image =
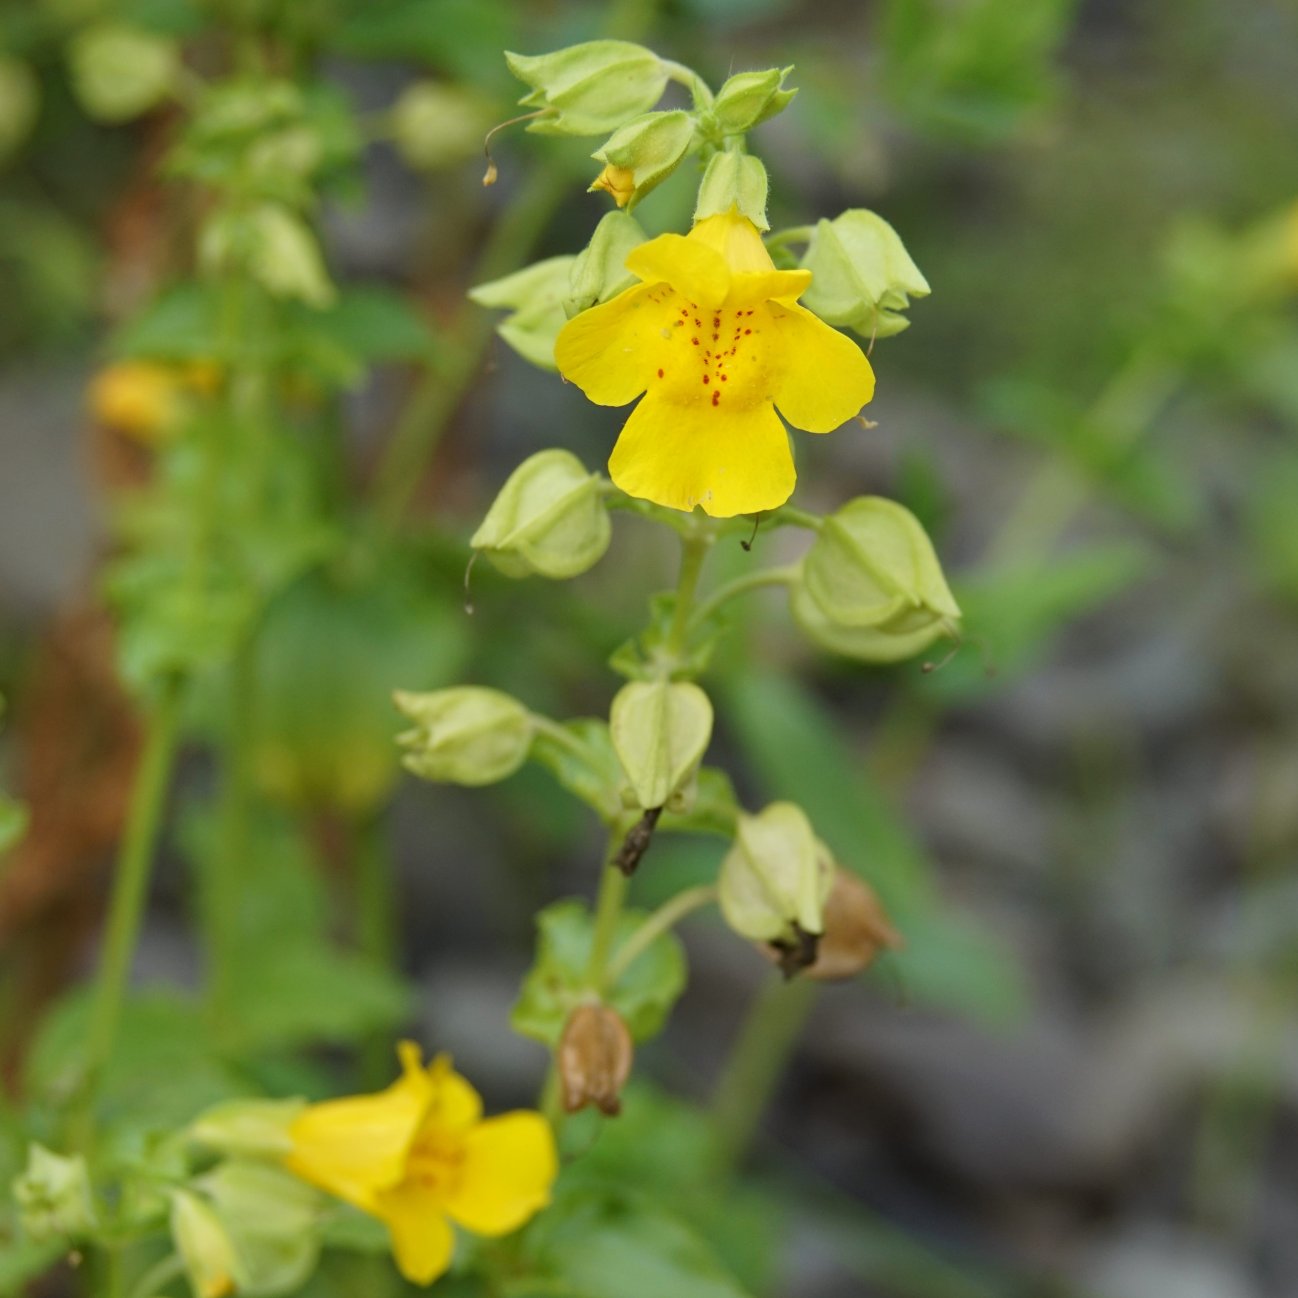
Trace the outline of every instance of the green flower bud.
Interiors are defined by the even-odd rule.
[[[221,1164],[197,1183],[209,1196],[219,1223],[224,1227],[233,1246],[240,1288],[257,1293],[295,1293],[314,1268],[320,1248],[320,1220],[322,1197],[319,1192],[274,1163],[248,1159],[232,1159]]]
[[[658,681],[633,682],[623,687],[614,698],[610,716],[610,730],[614,747],[638,806],[646,810],[663,807],[692,778],[710,740],[714,714],[707,696],[696,684]]]
[[[834,863],[825,845],[818,840],[804,812],[795,804],[777,801],[753,817],[741,813],[733,845],[722,862],[719,879],[719,902],[724,919],[733,930],[751,940],[770,942],[792,942],[799,932],[810,935],[823,933],[823,911],[834,881]]]
[[[697,144],[696,125],[690,114],[682,110],[646,113],[620,127],[592,157],[605,164],[604,170],[590,187],[591,191],[602,188],[610,193],[619,207],[633,208],[649,192],[669,176]]]
[[[766,214],[768,183],[765,167],[757,157],[739,152],[726,151],[715,153],[709,162],[700,185],[694,218],[695,222],[736,208],[760,230],[770,229]]]
[[[193,1141],[227,1155],[246,1155],[271,1158],[292,1152],[292,1143],[287,1131],[306,1103],[300,1100],[283,1101],[251,1099],[224,1102],[206,1110],[188,1128],[188,1136]]]
[[[538,56],[526,56],[505,52],[506,61],[512,74],[533,89],[520,102],[524,107],[547,110],[545,115],[530,123],[527,129],[536,133],[579,136],[604,134],[653,107],[662,96],[668,77],[667,69],[654,53],[641,45],[617,40],[596,40]]]
[[[207,273],[247,272],[274,296],[298,299],[312,306],[325,307],[334,302],[335,290],[328,276],[316,237],[307,224],[291,210],[277,203],[263,203],[247,212],[224,211],[215,215],[204,227],[199,238],[199,261]]]
[[[816,225],[801,264],[813,272],[812,282],[802,299],[804,305],[831,325],[851,328],[866,337],[889,337],[908,327],[909,321],[899,313],[908,309],[910,297],[928,296],[931,288],[912,260],[894,229],[878,215],[863,209],[851,209],[831,221],[823,219]]]
[[[122,122],[138,116],[157,105],[170,91],[179,68],[179,52],[174,40],[117,23],[104,23],[85,30],[72,41],[68,53],[73,89],[89,116],[105,122]]]
[[[34,1143],[29,1146],[27,1166],[12,1183],[12,1194],[17,1204],[24,1233],[35,1242],[79,1239],[97,1229],[97,1219],[87,1167],[83,1156],[64,1157]]]
[[[536,574],[555,579],[572,578],[593,567],[607,550],[611,535],[609,514],[600,490],[601,478],[588,472],[577,458],[566,450],[552,449],[536,453],[523,462],[508,479],[469,544],[476,550],[483,551],[502,572],[514,578]]]
[[[802,564],[801,583],[825,619],[841,627],[875,629],[895,636],[950,626],[960,619],[960,611],[948,587],[930,541],[917,519],[901,505],[880,497],[861,497],[849,502],[825,520]]]
[[[793,69],[789,67],[741,73],[730,77],[721,87],[710,110],[722,135],[743,134],[782,111],[796,95],[796,89],[783,90],[783,81]]]
[[[483,687],[464,686],[424,693],[397,692],[394,696],[397,706],[417,727],[400,735],[397,740],[406,750],[402,763],[415,774],[429,780],[475,786],[499,782],[515,772],[527,758],[534,732],[532,716],[517,700],[501,692]]]
[[[480,152],[484,138],[492,123],[491,109],[480,97],[448,83],[421,81],[408,87],[398,98],[391,111],[392,138],[399,152],[412,167],[431,170],[456,164]]]
[[[172,1195],[170,1227],[175,1245],[197,1298],[224,1298],[235,1291],[242,1281],[240,1262],[228,1230],[214,1210],[205,1200],[187,1190],[175,1190]]]
[[[570,318],[598,303],[608,300],[636,282],[625,266],[626,258],[634,248],[646,240],[646,235],[635,219],[622,211],[610,211],[600,220],[586,248],[577,256],[570,269],[568,294],[563,303],[565,314]]]
[[[39,111],[39,84],[36,77],[26,63],[0,52],[0,161],[9,156],[27,137]]]
[[[474,287],[467,296],[477,304],[491,308],[512,308],[512,313],[497,326],[497,332],[515,351],[533,364],[552,371],[556,369],[554,354],[555,339],[568,318],[564,306],[575,257],[566,254],[544,260],[497,280]]]
[[[943,622],[938,620],[925,627],[909,632],[892,632],[875,627],[845,625],[831,620],[802,585],[796,584],[791,588],[791,610],[795,620],[810,639],[826,651],[861,662],[887,664],[904,661],[923,651],[944,634],[949,635],[952,630]]]

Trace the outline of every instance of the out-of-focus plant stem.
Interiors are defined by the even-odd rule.
[[[727,1059],[714,1092],[711,1110],[713,1125],[713,1174],[719,1181],[729,1180],[739,1168],[777,1085],[791,1051],[814,1002],[817,986],[807,979],[795,979],[787,983],[771,975],[759,991],[740,1030],[739,1036]]]
[[[378,516],[386,529],[395,530],[404,518],[429,463],[451,419],[478,372],[495,327],[489,311],[466,302],[442,336],[453,349],[425,371],[408,400],[376,470],[371,488]],[[472,283],[484,283],[524,263],[569,186],[570,179],[562,168],[540,167],[531,172],[505,209],[473,270]]]
[[[395,902],[391,863],[380,818],[370,815],[349,824],[349,844],[352,861],[357,920],[356,944],[359,950],[378,968],[390,970],[396,967]],[[362,1083],[378,1088],[389,1078],[392,1065],[391,1042],[385,1031],[370,1036],[363,1044],[361,1058]]]
[[[1054,457],[1041,464],[998,529],[984,556],[989,565],[1034,556],[1046,560],[1046,553],[1075,520],[1091,494],[1092,486],[1083,469],[1065,458]],[[1146,350],[1135,352],[1102,389],[1082,420],[1083,426],[1095,429],[1109,457],[1133,448],[1182,380],[1181,370],[1158,353]]]
[[[86,1045],[85,1064],[76,1122],[86,1127],[94,1090],[112,1054],[142,920],[177,743],[182,683],[177,676],[166,681],[149,721],[144,751],[135,778],[125,831],[118,858]],[[86,1130],[76,1133],[83,1138],[91,1133]]]

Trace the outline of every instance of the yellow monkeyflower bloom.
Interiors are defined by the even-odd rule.
[[[538,1112],[518,1111],[483,1120],[481,1098],[444,1055],[423,1067],[419,1046],[407,1041],[398,1046],[403,1075],[383,1092],[312,1104],[288,1128],[293,1150],[283,1160],[293,1173],[385,1221],[399,1270],[410,1282],[427,1285],[448,1269],[454,1248],[452,1222],[478,1235],[499,1236],[517,1229],[548,1203],[558,1164],[552,1128]]]
[[[825,324],[795,301],[811,283],[809,270],[776,270],[755,225],[735,208],[697,221],[688,236],[664,234],[633,249],[625,266],[643,282],[571,319],[557,337],[555,356],[559,371],[597,404],[620,407],[645,394],[622,429],[608,465],[613,480],[625,493],[687,512],[700,505],[709,516],[727,517],[777,508],[790,497],[796,477],[788,436],[776,408],[791,425],[812,432],[832,432],[873,397],[874,374],[859,345]]]

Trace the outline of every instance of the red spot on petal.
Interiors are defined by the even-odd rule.
[[[720,382],[724,382],[728,381],[728,376],[723,373],[720,377]]]
[[[751,328],[743,330],[746,336],[751,334],[752,332]]]
[[[712,404],[715,408],[719,403],[720,399],[720,395],[719,391],[713,393],[712,398]]]
[[[691,341],[694,346],[699,346],[700,342],[698,338],[693,338]]]
[[[710,376],[705,374],[702,379],[703,384],[710,384]]]
[[[660,368],[657,372],[657,374],[660,379],[664,377],[664,370]]]

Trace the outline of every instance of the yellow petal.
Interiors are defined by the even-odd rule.
[[[861,348],[851,339],[820,321],[815,315],[795,303],[771,303],[769,307],[782,364],[775,380],[772,396],[782,415],[795,427],[812,432],[830,432],[857,414],[873,395],[875,383],[872,367]]]
[[[428,1074],[432,1087],[431,1098],[424,1116],[424,1125],[444,1130],[465,1130],[473,1126],[481,1119],[482,1109],[481,1098],[471,1084],[453,1069],[449,1056],[440,1054],[429,1067]]]
[[[738,274],[733,277],[730,290],[725,302],[725,306],[748,306],[774,299],[791,302],[803,293],[810,285],[812,273],[806,270],[769,270],[760,273]]]
[[[723,302],[730,288],[731,271],[720,252],[688,237],[668,233],[633,248],[626,260],[626,268],[646,283],[668,283],[690,302],[702,307],[712,308]]]
[[[515,1230],[549,1202],[551,1187],[557,1173],[557,1155],[553,1134],[547,1121],[539,1113],[520,1111],[485,1120],[466,1136],[461,1180],[442,1206],[455,1222],[478,1235],[497,1236]]]
[[[662,285],[639,285],[623,292],[609,301],[578,314],[561,329],[555,344],[555,361],[561,375],[578,386],[593,403],[612,406],[624,405],[644,391],[655,366],[654,348],[662,344],[661,331],[668,326],[666,301],[671,291]]]
[[[622,430],[608,466],[614,483],[628,494],[687,512],[697,505],[716,518],[773,509],[784,503],[792,492],[796,477],[786,431],[769,402],[731,400],[728,392],[714,406],[709,395],[682,405],[651,392],[635,409]]]
[[[377,1210],[387,1225],[394,1256],[401,1274],[413,1284],[428,1285],[448,1270],[454,1250],[454,1234],[436,1194],[417,1183],[412,1182],[382,1193]]]
[[[403,1042],[401,1049],[403,1075],[395,1084],[377,1094],[340,1099],[311,1105],[293,1121],[288,1132],[293,1149],[284,1159],[285,1165],[300,1177],[368,1211],[373,1211],[375,1193],[402,1180],[409,1151],[433,1096],[433,1085],[428,1073],[419,1065],[418,1048]]]
[[[733,206],[728,212],[714,214],[695,223],[688,237],[690,241],[714,250],[721,255],[732,272],[739,273],[769,271],[773,269],[773,262],[755,225]]]

